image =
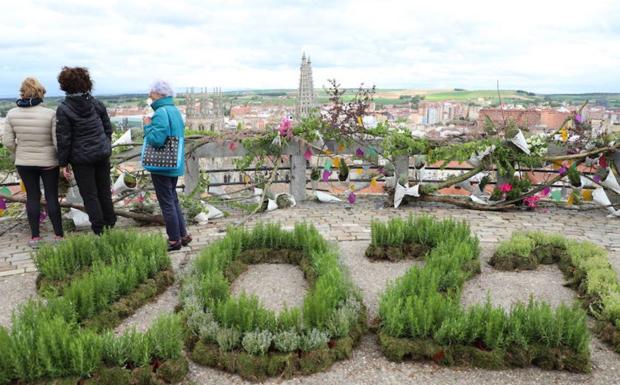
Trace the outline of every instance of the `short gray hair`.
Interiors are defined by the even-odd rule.
[[[152,83],[152,84],[149,91],[157,93],[163,96],[174,96],[174,91],[172,87],[167,81],[161,80],[157,80]]]

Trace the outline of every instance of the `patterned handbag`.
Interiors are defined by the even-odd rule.
[[[168,136],[163,146],[161,147],[155,147],[149,144],[145,141],[143,144],[141,157],[143,168],[148,171],[173,171],[183,167],[184,145],[184,137]],[[167,110],[163,107],[162,107],[168,118],[169,125],[171,126],[171,124]]]

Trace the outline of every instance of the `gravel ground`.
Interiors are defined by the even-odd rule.
[[[531,295],[534,299],[543,300],[555,308],[562,303],[570,305],[575,301],[576,297],[575,291],[564,286],[565,280],[562,273],[556,265],[540,265],[535,271],[502,271],[496,270],[487,263],[497,246],[488,244],[482,246],[482,252],[480,257],[482,273],[469,280],[465,283],[460,302],[465,306],[470,306],[477,303],[485,303],[488,297],[494,306],[501,306],[507,309],[516,302],[528,302]]]
[[[240,275],[232,284],[231,291],[234,296],[237,296],[244,292],[250,295],[256,295],[265,307],[274,311],[278,312],[286,308],[301,307],[305,296],[307,292],[308,284],[304,277],[303,272],[298,266],[287,264],[257,264],[255,265],[250,265],[247,271]]]
[[[378,304],[380,295],[385,289],[390,281],[392,281],[401,276],[412,266],[417,265],[423,265],[423,261],[405,260],[398,262],[374,262],[365,257],[364,254],[370,242],[368,241],[350,241],[346,242],[339,242],[339,246],[341,259],[349,271],[354,284],[359,288],[362,294],[364,302],[368,310],[369,320],[374,320],[378,315]]]
[[[24,274],[0,278],[0,326],[10,327],[11,323],[11,315],[18,305],[24,302],[29,298],[36,295],[36,281],[37,273],[28,273]]]

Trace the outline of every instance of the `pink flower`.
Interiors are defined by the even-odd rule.
[[[546,196],[550,194],[551,190],[549,186],[546,186],[542,191],[543,196]]]
[[[605,155],[601,155],[599,159],[599,166],[603,168],[607,168],[608,166],[608,164]]]
[[[310,161],[313,155],[312,149],[308,147],[304,153],[304,156],[305,160]]]
[[[506,183],[501,185],[500,184],[499,188],[502,193],[507,193],[511,191],[512,189],[512,185],[508,183]]]
[[[281,120],[278,129],[280,136],[285,137],[292,137],[292,124],[291,120],[286,117]]]
[[[356,196],[354,192],[350,192],[347,199],[350,204],[354,204],[356,200]]]
[[[540,197],[536,195],[532,196],[531,196],[524,198],[524,201],[527,206],[531,208],[535,208],[537,203],[540,199]]]
[[[235,151],[237,147],[237,143],[235,142],[230,142],[228,146],[229,150],[232,152],[234,152]]]

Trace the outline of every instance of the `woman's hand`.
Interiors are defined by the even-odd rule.
[[[72,177],[72,173],[70,167],[68,166],[62,168],[62,173],[64,177],[67,181],[70,181]]]
[[[145,116],[144,115],[143,120],[144,125],[150,125],[152,121],[151,117],[149,116]]]

